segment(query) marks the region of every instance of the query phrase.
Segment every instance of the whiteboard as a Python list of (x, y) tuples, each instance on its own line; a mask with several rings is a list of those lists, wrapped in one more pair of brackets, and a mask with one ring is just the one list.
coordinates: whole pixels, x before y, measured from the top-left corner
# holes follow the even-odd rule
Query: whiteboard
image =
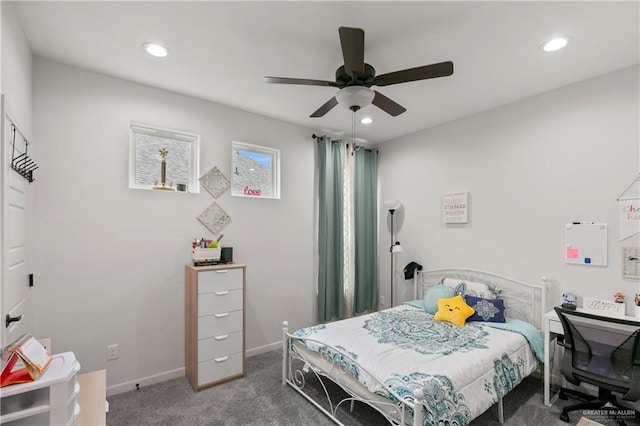
[(588, 266), (607, 266), (607, 225), (603, 223), (573, 223), (566, 225), (565, 240), (565, 262), (571, 264), (576, 264)]

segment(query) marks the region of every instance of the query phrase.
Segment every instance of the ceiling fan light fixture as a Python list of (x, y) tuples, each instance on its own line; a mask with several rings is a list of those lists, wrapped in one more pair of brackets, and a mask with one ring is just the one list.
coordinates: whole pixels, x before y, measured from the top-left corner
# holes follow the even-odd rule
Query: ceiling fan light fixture
[(365, 117), (364, 117), (359, 121), (363, 124), (370, 124), (374, 121), (373, 120), (371, 117), (367, 116)]
[(339, 104), (350, 110), (355, 111), (370, 105), (374, 98), (375, 94), (372, 89), (362, 86), (349, 86), (340, 90), (335, 96)]
[(566, 47), (569, 41), (569, 37), (565, 36), (560, 36), (549, 40), (542, 45), (541, 49), (545, 52), (554, 52)]
[(147, 42), (143, 44), (143, 46), (144, 50), (149, 54), (155, 57), (165, 57), (168, 55), (168, 51), (166, 47), (165, 47), (160, 44), (152, 42)]

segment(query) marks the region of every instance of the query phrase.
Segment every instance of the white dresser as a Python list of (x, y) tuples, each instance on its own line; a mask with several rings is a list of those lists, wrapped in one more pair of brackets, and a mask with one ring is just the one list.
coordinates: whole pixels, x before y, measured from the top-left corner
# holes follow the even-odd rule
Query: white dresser
[(245, 265), (227, 264), (225, 265), (199, 266), (185, 265), (185, 349), (186, 375), (195, 391), (241, 377), (245, 376)]
[(41, 377), (32, 382), (7, 386), (0, 389), (0, 424), (8, 426), (28, 426), (51, 425), (71, 426), (76, 425), (76, 419), (80, 412), (80, 407), (76, 399), (80, 389), (77, 379), (77, 373), (81, 368), (72, 351), (59, 354), (53, 355), (53, 360)]

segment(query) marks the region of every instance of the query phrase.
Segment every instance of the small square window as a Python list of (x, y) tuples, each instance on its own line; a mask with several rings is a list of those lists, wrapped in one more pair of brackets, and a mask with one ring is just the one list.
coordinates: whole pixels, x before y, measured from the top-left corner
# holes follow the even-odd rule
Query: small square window
[(280, 199), (280, 151), (272, 148), (233, 141), (232, 144), (232, 165), (231, 182), (232, 180), (231, 193), (234, 196)]
[[(199, 193), (198, 168), (199, 142), (199, 135), (144, 125), (132, 124), (130, 128), (130, 156), (129, 187), (136, 189), (152, 189), (160, 187)], [(165, 185), (162, 185), (163, 170), (162, 163), (163, 157), (165, 162), (164, 171)]]

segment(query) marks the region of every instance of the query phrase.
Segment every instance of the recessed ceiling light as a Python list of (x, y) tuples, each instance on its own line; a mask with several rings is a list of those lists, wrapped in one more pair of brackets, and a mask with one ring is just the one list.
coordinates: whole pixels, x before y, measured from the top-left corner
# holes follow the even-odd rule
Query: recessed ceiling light
[(373, 121), (374, 120), (370, 117), (364, 117), (359, 121), (363, 124), (371, 124)]
[(543, 51), (548, 52), (553, 52), (559, 50), (563, 48), (567, 45), (569, 41), (569, 37), (565, 36), (560, 36), (562, 37), (557, 37), (550, 40), (544, 43), (541, 47)]
[(158, 57), (166, 57), (168, 54), (168, 50), (163, 46), (157, 43), (148, 42), (143, 44), (143, 48), (144, 48), (146, 52), (153, 56)]

